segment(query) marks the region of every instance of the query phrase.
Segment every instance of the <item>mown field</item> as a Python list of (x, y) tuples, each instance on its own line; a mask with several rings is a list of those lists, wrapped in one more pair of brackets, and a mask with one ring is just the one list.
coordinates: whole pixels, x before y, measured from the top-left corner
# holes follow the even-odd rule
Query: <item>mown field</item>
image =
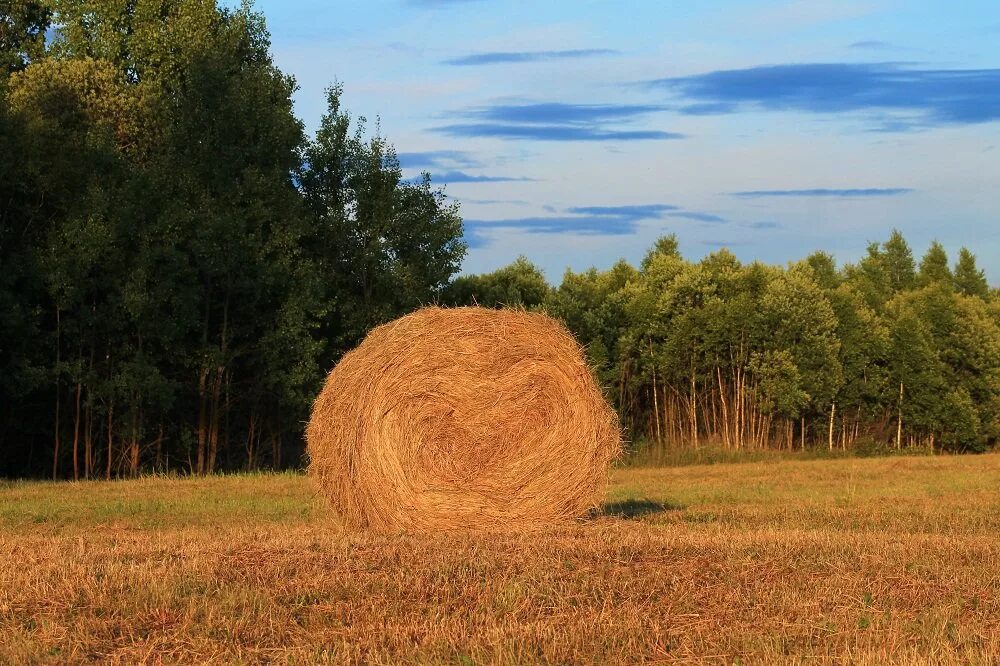
[(616, 471), (603, 514), (578, 524), (536, 533), (369, 536), (343, 534), (303, 477), (290, 475), (60, 484), (0, 483), (0, 664), (103, 662), (117, 663), (401, 663), (488, 664), (529, 663), (1000, 663), (1000, 455), (983, 456), (792, 461)]

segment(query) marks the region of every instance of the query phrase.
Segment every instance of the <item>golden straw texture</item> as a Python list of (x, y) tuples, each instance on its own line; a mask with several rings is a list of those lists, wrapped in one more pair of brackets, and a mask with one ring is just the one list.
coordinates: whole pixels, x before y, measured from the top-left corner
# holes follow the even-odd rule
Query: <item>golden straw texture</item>
[(596, 384), (578, 343), (561, 324), (543, 314), (473, 307), (449, 309), (429, 307), (377, 328), (333, 369), (315, 403), (306, 435), (310, 472), (347, 527), (384, 532), (525, 527), (578, 517), (594, 507), (604, 492), (610, 462), (619, 454), (621, 445), (618, 420)]

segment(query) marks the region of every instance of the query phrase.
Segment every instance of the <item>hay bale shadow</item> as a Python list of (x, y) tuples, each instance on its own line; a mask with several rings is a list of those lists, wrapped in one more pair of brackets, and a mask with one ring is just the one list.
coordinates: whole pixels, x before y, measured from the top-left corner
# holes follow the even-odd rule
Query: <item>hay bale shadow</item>
[(604, 503), (597, 509), (591, 512), (591, 518), (614, 518), (626, 520), (637, 520), (674, 511), (684, 510), (685, 506), (677, 504), (659, 502), (647, 499), (637, 499), (631, 498), (621, 501)]

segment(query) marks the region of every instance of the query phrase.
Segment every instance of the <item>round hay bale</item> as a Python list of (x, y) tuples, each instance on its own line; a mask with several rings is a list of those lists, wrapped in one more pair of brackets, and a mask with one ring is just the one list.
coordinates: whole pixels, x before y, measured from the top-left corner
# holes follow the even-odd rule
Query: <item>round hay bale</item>
[(380, 531), (408, 531), (523, 527), (578, 517), (598, 504), (606, 487), (609, 463), (619, 454), (621, 445), (619, 421), (595, 382), (578, 343), (560, 323), (542, 314), (474, 307), (447, 309), (431, 306), (375, 329), (333, 369), (316, 401), (306, 433), (309, 470), (347, 527)]

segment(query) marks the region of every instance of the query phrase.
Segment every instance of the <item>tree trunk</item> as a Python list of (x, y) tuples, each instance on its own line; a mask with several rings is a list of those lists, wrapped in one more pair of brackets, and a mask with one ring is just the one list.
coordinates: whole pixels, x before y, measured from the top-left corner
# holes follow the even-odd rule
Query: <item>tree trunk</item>
[(693, 445), (695, 449), (699, 448), (698, 425), (697, 397), (696, 392), (696, 378), (694, 366), (694, 360), (692, 357), (692, 364), (690, 382), (690, 402), (691, 436)]
[(85, 407), (84, 428), (84, 479), (90, 479), (92, 472), (94, 460), (93, 459), (93, 440), (92, 399), (92, 395), (88, 392), (88, 401)]
[(657, 445), (659, 446), (662, 442), (662, 436), (660, 418), (656, 377), (656, 365), (652, 342), (653, 341), (649, 340), (649, 345), (652, 368), (652, 379), (653, 383), (652, 387), (653, 393), (654, 418), (656, 431)]
[(107, 480), (111, 480), (111, 475), (113, 456), (113, 418), (114, 404), (112, 401), (109, 406), (107, 421), (107, 448), (106, 471), (105, 476)]
[(221, 390), (222, 386), (224, 369), (221, 367), (216, 368), (212, 384), (212, 388), (208, 444), (209, 446), (206, 474), (213, 474), (215, 470), (217, 458), (220, 429), (221, 410), (220, 406)]
[(897, 429), (896, 438), (896, 446), (897, 450), (901, 450), (902, 446), (902, 407), (904, 395), (904, 385), (901, 381), (900, 386), (898, 408)]
[(57, 325), (56, 330), (57, 335), (56, 346), (56, 365), (55, 369), (56, 379), (55, 383), (56, 387), (55, 404), (55, 421), (53, 451), (53, 458), (52, 477), (55, 481), (58, 477), (58, 466), (60, 450), (60, 419), (61, 411), (60, 388), (61, 360), (61, 317), (60, 310), (57, 306), (56, 311), (56, 321)]
[(722, 415), (723, 426), (722, 430), (724, 446), (727, 450), (731, 448), (732, 443), (731, 438), (730, 418), (725, 393), (725, 389), (722, 378), (721, 372), (721, 368), (717, 366), (717, 377), (718, 381)]
[(834, 439), (833, 435), (834, 431), (834, 421), (836, 409), (836, 404), (834, 401), (831, 405), (829, 424), (828, 442), (829, 450), (832, 452), (834, 448)]
[(164, 437), (164, 427), (161, 422), (158, 429), (158, 436), (154, 443), (155, 453), (155, 467), (157, 473), (164, 473), (163, 462), (163, 454), (162, 445)]
[(74, 481), (79, 481), (79, 447), (80, 425), (80, 408), (82, 385), (78, 379), (76, 387), (75, 398), (74, 423), (73, 442), (72, 450), (73, 468), (73, 477)]
[(256, 469), (256, 444), (255, 440), (256, 436), (257, 414), (256, 409), (252, 409), (249, 417), (248, 432), (246, 443), (246, 471), (252, 471)]
[(196, 473), (201, 476), (206, 472), (207, 444), (207, 435), (208, 417), (207, 413), (208, 405), (208, 399), (206, 393), (207, 377), (208, 371), (207, 367), (202, 367), (199, 377), (199, 414), (198, 419)]
[(138, 476), (139, 462), (139, 443), (141, 414), (141, 410), (136, 410), (132, 418), (131, 432), (129, 446), (129, 473), (130, 477), (134, 478)]

